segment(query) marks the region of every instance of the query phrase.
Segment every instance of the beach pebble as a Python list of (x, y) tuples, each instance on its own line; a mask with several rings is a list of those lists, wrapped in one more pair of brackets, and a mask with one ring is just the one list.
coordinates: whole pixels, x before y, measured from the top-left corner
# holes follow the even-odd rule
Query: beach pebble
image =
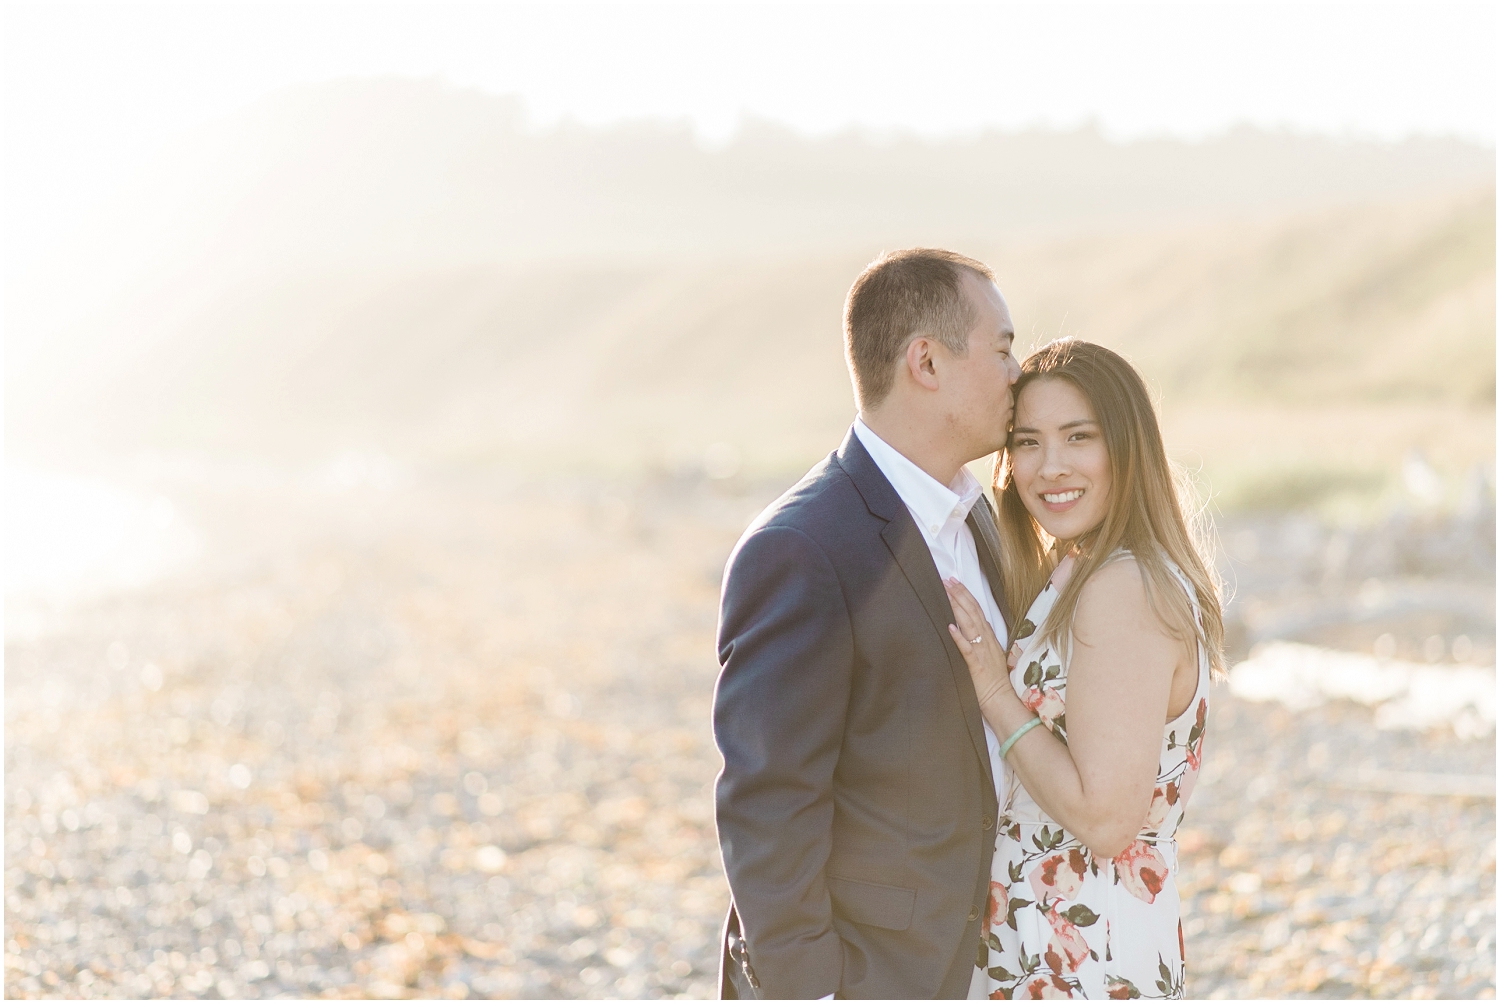
[[(283, 488), (173, 496), (204, 534), (207, 556), (189, 573), (49, 614), (50, 627), (6, 644), (6, 993), (13, 997), (429, 997), (700, 998), (717, 996), (718, 933), (728, 901), (713, 824), (712, 789), (719, 762), (709, 730), (718, 575), (740, 529), (780, 488), (668, 477), (633, 482), (462, 480), (357, 498)], [(1275, 701), (1254, 703), (1216, 687), (1204, 769), (1182, 833), (1184, 914), (1191, 996), (1494, 996), (1494, 802), (1474, 780), (1494, 773), (1494, 731), (1462, 737), (1449, 728), (1379, 731), (1373, 709), (1333, 696), (1295, 711)], [(1400, 790), (1415, 775), (1461, 779), (1449, 794)], [(1266, 610), (1285, 597), (1266, 585)]]

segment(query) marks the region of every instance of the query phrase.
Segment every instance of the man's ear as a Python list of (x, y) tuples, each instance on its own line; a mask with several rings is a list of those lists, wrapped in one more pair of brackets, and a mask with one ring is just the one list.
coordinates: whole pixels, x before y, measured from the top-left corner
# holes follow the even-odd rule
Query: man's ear
[(926, 336), (918, 335), (908, 343), (905, 354), (905, 363), (909, 374), (916, 383), (928, 390), (937, 390), (939, 385), (934, 362), (934, 342)]

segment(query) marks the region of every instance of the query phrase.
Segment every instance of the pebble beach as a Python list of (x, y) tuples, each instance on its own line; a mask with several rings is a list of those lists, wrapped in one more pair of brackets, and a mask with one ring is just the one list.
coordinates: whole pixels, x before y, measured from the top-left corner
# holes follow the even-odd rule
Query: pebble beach
[[(712, 784), (719, 765), (709, 726), (718, 577), (735, 538), (778, 487), (665, 475), (610, 483), (469, 477), (333, 489), (250, 479), (178, 478), (172, 499), (205, 542), (196, 562), (148, 583), (81, 600), (11, 602), (6, 646), (5, 985), (7, 997), (364, 998), (714, 998), (717, 936), (728, 899), (712, 823)], [(1229, 682), (1215, 687), (1202, 777), (1180, 836), (1189, 997), (1493, 998), (1495, 989), (1494, 706), (1462, 705), (1450, 721), (1403, 721), (1380, 701), (1321, 696), (1293, 707)], [(1235, 660), (1282, 640), (1494, 676), (1493, 506), (1467, 520), (1435, 516), (1361, 531), (1268, 517), (1223, 526)], [(1395, 544), (1379, 552), (1360, 533)]]

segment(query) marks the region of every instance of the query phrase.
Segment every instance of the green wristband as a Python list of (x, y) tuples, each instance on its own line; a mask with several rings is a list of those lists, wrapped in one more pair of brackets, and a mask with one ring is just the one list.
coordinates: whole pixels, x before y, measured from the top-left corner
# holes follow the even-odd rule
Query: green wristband
[(1029, 731), (1042, 723), (1040, 717), (1035, 717), (1016, 729), (1002, 745), (999, 752), (1000, 759), (1004, 760), (1009, 751), (1019, 739)]

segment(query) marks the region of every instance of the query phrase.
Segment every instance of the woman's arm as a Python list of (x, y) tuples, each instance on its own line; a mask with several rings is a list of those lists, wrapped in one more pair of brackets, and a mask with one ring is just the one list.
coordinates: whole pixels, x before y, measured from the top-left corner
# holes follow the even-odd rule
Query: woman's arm
[[(1099, 856), (1115, 857), (1133, 842), (1151, 805), (1174, 671), (1188, 655), (1183, 642), (1172, 637), (1150, 606), (1138, 567), (1132, 558), (1107, 563), (1083, 586), (1075, 616), (1066, 692), (1067, 744), (1043, 728), (1034, 728), (1017, 741), (1006, 757), (1028, 791), (1043, 809)], [(1034, 716), (1012, 689), (1004, 655), (973, 597), (954, 579), (947, 583), (957, 623), (950, 629), (973, 674), (982, 712), (1002, 741)]]

